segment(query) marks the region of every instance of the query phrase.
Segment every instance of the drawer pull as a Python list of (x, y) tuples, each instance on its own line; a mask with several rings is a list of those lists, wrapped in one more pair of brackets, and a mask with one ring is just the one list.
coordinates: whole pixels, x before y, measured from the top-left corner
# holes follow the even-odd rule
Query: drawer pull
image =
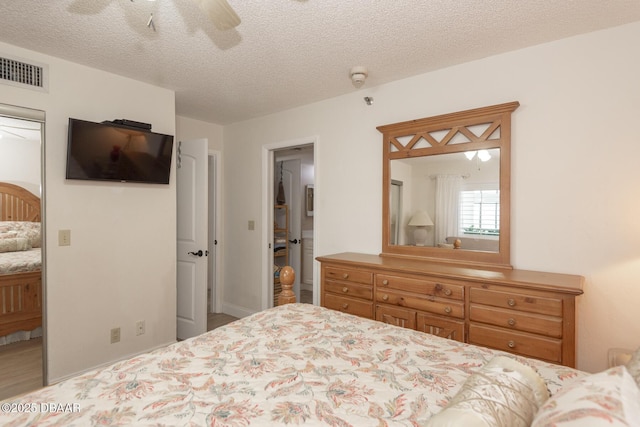
[(389, 284), (389, 281), (386, 279), (384, 279), (382, 283), (385, 287), (386, 286)]
[(449, 296), (453, 293), (452, 292), (451, 289), (447, 288), (444, 291), (444, 295)]
[(446, 306), (444, 310), (446, 312), (444, 313), (450, 314), (452, 312), (452, 308), (450, 306)]
[(349, 305), (348, 303), (344, 303), (343, 302), (342, 307), (344, 310), (348, 309)]
[(516, 302), (513, 298), (509, 298), (507, 302), (507, 303), (510, 307), (514, 307), (516, 304)]
[(507, 343), (508, 347), (512, 349), (515, 348), (516, 344), (515, 341), (512, 340)]
[(349, 278), (349, 274), (348, 273), (344, 273), (343, 275), (343, 279), (347, 279)]
[(385, 295), (382, 296), (383, 301), (388, 301), (389, 297), (386, 293)]
[(342, 290), (344, 293), (347, 293), (349, 289), (347, 288), (349, 287), (343, 287)]
[(509, 318), (507, 323), (509, 324), (507, 325), (514, 327), (516, 323), (515, 319), (511, 318)]

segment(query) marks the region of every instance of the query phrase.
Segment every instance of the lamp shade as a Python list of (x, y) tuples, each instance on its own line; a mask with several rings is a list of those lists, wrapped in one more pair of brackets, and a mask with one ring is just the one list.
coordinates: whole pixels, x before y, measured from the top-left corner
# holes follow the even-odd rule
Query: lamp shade
[(421, 210), (414, 213), (408, 224), (410, 226), (432, 226), (434, 225), (430, 217), (427, 212)]

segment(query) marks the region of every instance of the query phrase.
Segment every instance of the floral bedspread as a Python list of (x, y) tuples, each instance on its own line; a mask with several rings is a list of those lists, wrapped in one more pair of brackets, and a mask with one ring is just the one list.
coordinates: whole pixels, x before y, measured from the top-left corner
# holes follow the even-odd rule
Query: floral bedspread
[[(470, 374), (491, 360), (498, 352), (305, 304), (289, 304), (258, 313), (197, 337), (97, 370), (3, 403), (0, 421), (2, 426), (43, 425), (76, 426), (112, 425), (143, 426), (147, 425), (244, 427), (249, 426), (414, 426), (441, 410)], [(584, 376), (580, 371), (523, 358), (516, 359), (530, 365), (545, 379), (552, 395), (565, 381)]]
[(0, 275), (7, 274), (12, 274), (22, 272), (29, 272), (41, 270), (41, 248), (33, 248), (26, 251), (21, 251), (0, 253)]

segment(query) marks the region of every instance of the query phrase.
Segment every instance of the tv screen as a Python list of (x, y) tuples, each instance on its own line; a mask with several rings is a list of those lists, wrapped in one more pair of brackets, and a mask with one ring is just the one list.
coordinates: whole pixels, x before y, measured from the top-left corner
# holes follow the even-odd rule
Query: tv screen
[(168, 184), (170, 175), (173, 140), (173, 136), (154, 133), (148, 130), (122, 126), (111, 122), (99, 123), (69, 118), (66, 179)]

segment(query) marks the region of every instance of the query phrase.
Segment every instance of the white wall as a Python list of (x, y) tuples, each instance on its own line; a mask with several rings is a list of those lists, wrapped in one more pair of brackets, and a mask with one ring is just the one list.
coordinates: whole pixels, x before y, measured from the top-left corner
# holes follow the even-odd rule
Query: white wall
[[(226, 228), (228, 249), (225, 260), (225, 299), (254, 311), (261, 309), (261, 227), (261, 145), (317, 134), (316, 202), (317, 256), (349, 250), (377, 254), (381, 247), (381, 136), (376, 126), (517, 100), (522, 106), (513, 114), (512, 191), (512, 264), (517, 268), (585, 275), (585, 295), (580, 297), (578, 312), (578, 367), (592, 372), (606, 367), (606, 350), (611, 347), (640, 347), (640, 325), (636, 314), (640, 299), (640, 220), (640, 199), (636, 196), (640, 173), (640, 144), (635, 124), (640, 116), (640, 52), (636, 46), (640, 37), (640, 22), (480, 60), (377, 87), (362, 89), (341, 97), (225, 127)], [(257, 220), (255, 233), (245, 230), (248, 219)], [(363, 96), (373, 96), (374, 106), (364, 105)]]
[[(46, 207), (46, 304), (49, 380), (54, 381), (98, 365), (175, 341), (176, 332), (175, 171), (171, 171), (170, 185), (151, 185), (65, 181), (67, 126), (69, 117), (98, 121), (122, 118), (151, 123), (155, 132), (175, 134), (175, 97), (174, 92), (1, 43), (0, 52), (16, 57), (49, 64), (50, 76), (48, 93), (0, 84), (0, 102), (46, 111), (46, 171), (45, 175)], [(71, 247), (60, 247), (56, 244), (59, 229), (71, 229)], [(110, 330), (114, 327), (121, 327), (121, 343), (110, 344)], [(140, 320), (146, 321), (146, 334), (135, 337), (135, 323)]]
[(181, 116), (176, 116), (176, 140), (186, 140), (207, 138), (209, 144), (208, 146), (210, 150), (222, 151), (223, 145), (223, 127), (219, 125), (206, 122)]

